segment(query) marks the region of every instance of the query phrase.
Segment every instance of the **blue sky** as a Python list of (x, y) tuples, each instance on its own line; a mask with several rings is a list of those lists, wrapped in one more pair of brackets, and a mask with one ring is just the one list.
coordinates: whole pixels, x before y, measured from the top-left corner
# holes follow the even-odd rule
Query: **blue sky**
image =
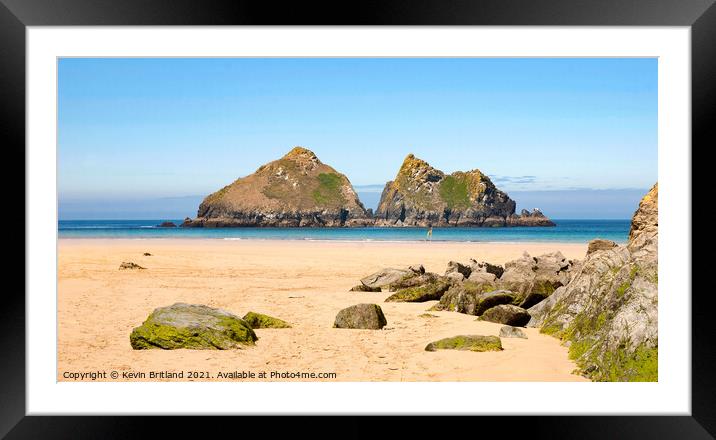
[[(446, 172), (480, 168), (504, 191), (528, 194), (543, 191), (569, 195), (553, 199), (557, 212), (575, 211), (570, 195), (597, 194), (589, 191), (632, 194), (647, 190), (657, 179), (657, 59), (176, 59), (158, 59), (61, 59), (59, 63), (58, 130), (58, 159), (60, 207), (79, 206), (90, 216), (94, 206), (203, 196), (277, 158), (298, 144), (314, 150), (321, 160), (347, 175), (361, 193), (373, 193), (395, 174), (404, 157), (411, 152)], [(596, 204), (613, 203), (599, 196)]]

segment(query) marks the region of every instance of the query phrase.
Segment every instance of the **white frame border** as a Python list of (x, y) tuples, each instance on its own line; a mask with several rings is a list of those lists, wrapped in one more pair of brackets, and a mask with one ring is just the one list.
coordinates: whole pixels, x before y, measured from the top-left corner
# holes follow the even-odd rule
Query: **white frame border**
[[(219, 27), (27, 27), (27, 140), (26, 215), (27, 221), (26, 308), (27, 414), (229, 414), (246, 413), (455, 414), (691, 414), (691, 251), (690, 27), (675, 27)], [(292, 382), (247, 383), (73, 383), (56, 381), (56, 303), (51, 300), (56, 291), (57, 260), (56, 135), (57, 57), (116, 57), (480, 57), (659, 57), (659, 125), (658, 140), (660, 195), (660, 267), (670, 270), (660, 270), (659, 317), (659, 383), (543, 383), (521, 382), (306, 383)], [(509, 396), (527, 396), (519, 401)], [(248, 394), (252, 399), (236, 398)]]

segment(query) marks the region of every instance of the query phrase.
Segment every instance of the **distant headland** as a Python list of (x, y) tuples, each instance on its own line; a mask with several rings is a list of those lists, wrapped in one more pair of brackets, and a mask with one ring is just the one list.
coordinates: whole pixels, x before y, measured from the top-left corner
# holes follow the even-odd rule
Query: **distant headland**
[(295, 147), (283, 157), (261, 166), (252, 174), (238, 179), (229, 185), (207, 196), (199, 206), (196, 219), (186, 218), (181, 227), (363, 227), (368, 226), (391, 227), (453, 227), (555, 226), (555, 224), (537, 209), (515, 213), (516, 204), (506, 193), (498, 189), (487, 176), (477, 169), (446, 174), (411, 154), (406, 157), (394, 180), (386, 183), (376, 212), (365, 208), (347, 177), (319, 160), (315, 153), (303, 147)]

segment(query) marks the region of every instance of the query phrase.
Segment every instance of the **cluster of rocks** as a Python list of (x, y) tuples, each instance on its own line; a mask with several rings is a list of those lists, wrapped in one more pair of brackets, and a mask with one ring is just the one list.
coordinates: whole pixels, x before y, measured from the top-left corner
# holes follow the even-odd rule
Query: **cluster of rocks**
[(388, 302), (423, 302), (435, 300), (440, 301), (431, 309), (441, 311), (454, 311), (480, 317), (482, 320), (516, 326), (525, 326), (531, 318), (526, 309), (544, 300), (558, 288), (568, 283), (578, 263), (566, 259), (559, 251), (534, 257), (525, 253), (520, 259), (508, 262), (504, 266), (472, 260), (465, 264), (454, 261), (449, 262), (445, 273), (441, 275), (425, 271), (423, 265), (414, 265), (407, 268), (385, 268), (362, 279), (351, 291), (368, 292), (387, 290), (393, 293), (384, 300)]

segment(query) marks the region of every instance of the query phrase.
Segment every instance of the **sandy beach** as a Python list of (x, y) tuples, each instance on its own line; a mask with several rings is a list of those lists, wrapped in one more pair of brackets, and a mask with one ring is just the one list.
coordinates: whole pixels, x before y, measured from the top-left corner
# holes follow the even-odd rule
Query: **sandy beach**
[[(59, 239), (58, 278), (58, 380), (65, 381), (68, 373), (116, 370), (120, 373), (118, 380), (188, 380), (188, 371), (205, 372), (214, 380), (219, 372), (267, 372), (335, 373), (335, 377), (314, 379), (324, 381), (587, 381), (571, 372), (576, 368), (559, 341), (530, 328), (526, 329), (529, 339), (502, 338), (504, 351), (479, 353), (452, 351), (425, 352), (424, 347), (431, 341), (461, 334), (498, 335), (501, 324), (474, 321), (476, 317), (453, 312), (429, 312), (437, 318), (420, 317), (437, 301), (421, 303), (383, 303), (389, 292), (371, 293), (348, 291), (359, 279), (383, 267), (400, 267), (420, 263), (429, 271), (443, 273), (449, 260), (468, 262), (469, 257), (499, 264), (520, 257), (524, 251), (537, 255), (558, 250), (570, 259), (583, 259), (587, 244), (553, 243), (338, 242), (324, 241), (183, 239)], [(292, 323), (291, 329), (257, 329), (257, 346), (241, 350), (132, 350), (128, 335), (156, 308), (178, 302), (202, 304), (227, 310), (241, 316), (250, 311), (265, 313)], [(331, 328), (338, 310), (359, 303), (379, 303), (389, 323), (383, 330), (348, 330)], [(183, 379), (149, 378), (149, 372), (184, 372)], [(147, 270), (118, 270), (122, 261), (133, 261)], [(123, 378), (121, 373), (145, 373), (147, 377)], [(300, 380), (256, 377), (252, 380)]]

